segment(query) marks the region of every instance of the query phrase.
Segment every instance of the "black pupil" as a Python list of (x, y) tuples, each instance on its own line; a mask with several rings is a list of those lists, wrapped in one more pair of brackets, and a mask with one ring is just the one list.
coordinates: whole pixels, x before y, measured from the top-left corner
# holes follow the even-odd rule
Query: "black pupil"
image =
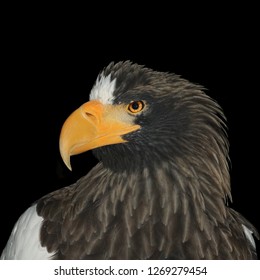
[(134, 110), (138, 110), (140, 106), (140, 102), (133, 102), (132, 105), (132, 109)]

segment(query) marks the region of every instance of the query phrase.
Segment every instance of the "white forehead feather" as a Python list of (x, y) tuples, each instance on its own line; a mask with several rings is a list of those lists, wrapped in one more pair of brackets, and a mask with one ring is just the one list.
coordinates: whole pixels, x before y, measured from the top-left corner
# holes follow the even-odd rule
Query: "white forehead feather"
[(104, 104), (112, 104), (114, 99), (115, 98), (113, 94), (115, 89), (116, 79), (115, 79), (111, 81), (111, 74), (107, 75), (109, 76), (105, 76), (102, 74), (100, 75), (99, 75), (90, 93), (90, 100), (98, 100)]

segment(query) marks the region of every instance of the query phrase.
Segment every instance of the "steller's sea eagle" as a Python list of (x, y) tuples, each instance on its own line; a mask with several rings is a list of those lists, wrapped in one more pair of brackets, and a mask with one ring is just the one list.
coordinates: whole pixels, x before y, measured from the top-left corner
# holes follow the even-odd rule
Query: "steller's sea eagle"
[(71, 170), (70, 157), (91, 149), (99, 162), (90, 172), (71, 185), (57, 190), (39, 199), (20, 216), (1, 255), (1, 259), (257, 259), (254, 237), (259, 238), (258, 232), (246, 218), (228, 206), (228, 202), (231, 198), (229, 166), (229, 144), (227, 138), (225, 117), (220, 106), (206, 94), (203, 87), (192, 83), (173, 73), (159, 72), (130, 61), (111, 63), (101, 71), (90, 93), (89, 101), (85, 103), (69, 116), (62, 127), (60, 137), (60, 152), (65, 165)]

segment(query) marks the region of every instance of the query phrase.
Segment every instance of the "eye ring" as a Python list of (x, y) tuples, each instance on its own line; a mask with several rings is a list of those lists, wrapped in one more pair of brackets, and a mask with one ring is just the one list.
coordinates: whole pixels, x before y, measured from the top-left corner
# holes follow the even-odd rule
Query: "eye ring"
[(132, 101), (128, 106), (128, 111), (135, 114), (140, 112), (144, 109), (145, 105), (143, 101)]

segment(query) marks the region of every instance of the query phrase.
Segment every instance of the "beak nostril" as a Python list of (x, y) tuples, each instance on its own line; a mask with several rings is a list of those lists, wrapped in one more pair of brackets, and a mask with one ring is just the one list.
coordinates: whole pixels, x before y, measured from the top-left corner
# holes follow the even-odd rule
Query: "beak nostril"
[(100, 102), (96, 101), (90, 101), (85, 103), (79, 108), (83, 117), (89, 121), (94, 122), (96, 123), (100, 117), (100, 114), (101, 116), (103, 110), (103, 106)]
[(84, 112), (85, 114), (85, 118), (92, 122), (96, 122), (97, 120), (96, 116), (93, 114), (88, 112)]
[(85, 115), (88, 117), (93, 117), (93, 114), (86, 112), (85, 111)]

